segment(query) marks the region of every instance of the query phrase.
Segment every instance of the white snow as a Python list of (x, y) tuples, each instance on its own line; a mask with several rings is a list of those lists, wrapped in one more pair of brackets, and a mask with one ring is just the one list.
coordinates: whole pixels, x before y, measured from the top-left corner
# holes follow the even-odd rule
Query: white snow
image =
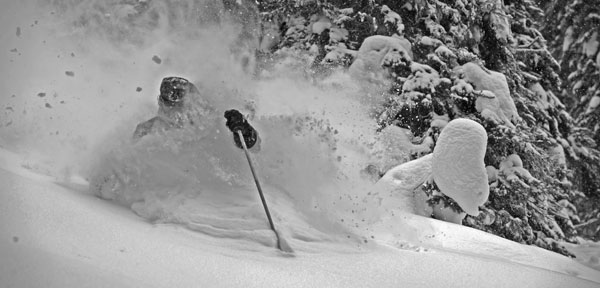
[(565, 37), (563, 41), (562, 50), (564, 52), (566, 52), (569, 48), (570, 47), (574, 40), (573, 36), (574, 30), (572, 26), (569, 26), (565, 31)]
[(588, 106), (586, 110), (586, 113), (590, 113), (594, 111), (600, 104), (600, 96), (594, 95), (590, 101), (589, 100)]
[[(52, 6), (69, 2), (8, 1), (2, 9), (0, 54), (7, 76), (0, 78), (2, 92), (9, 96), (0, 104), (11, 107), (0, 121), (14, 121), (0, 131), (0, 287), (426, 287), (596, 287), (600, 281), (599, 272), (560, 255), (534, 247), (524, 246), (483, 232), (412, 214), (405, 200), (413, 191), (407, 190), (424, 174), (410, 161), (395, 178), (389, 190), (359, 174), (372, 159), (375, 124), (369, 116), (363, 96), (353, 81), (336, 74), (334, 80), (311, 83), (296, 78), (276, 77), (259, 81), (244, 75), (224, 47), (237, 40), (227, 24), (199, 29), (185, 20), (194, 16), (195, 1), (172, 3), (148, 2), (160, 18), (151, 13), (144, 18), (114, 17), (107, 20), (93, 7), (110, 8), (112, 2), (88, 0), (81, 5)], [(172, 75), (187, 77), (197, 85), (203, 98), (214, 108), (194, 129), (182, 129), (144, 137), (134, 144), (129, 141), (137, 123), (156, 115), (156, 96), (161, 77)], [(232, 108), (243, 110), (262, 137), (261, 150), (252, 154), (278, 231), (296, 251), (293, 258), (278, 252), (242, 152), (233, 145), (230, 133), (225, 129), (221, 111)], [(82, 16), (98, 15), (85, 25), (76, 25)], [(22, 27), (20, 37), (14, 37), (15, 26)], [(161, 56), (161, 65), (151, 60), (154, 55)], [(75, 77), (65, 77), (64, 71), (75, 71)], [(21, 55), (9, 51), (16, 47)], [(379, 198), (372, 195), (379, 188)]]
[(522, 159), (516, 154), (510, 154), (506, 159), (501, 162), (499, 170), (501, 174), (505, 176), (508, 181), (520, 181), (519, 179), (520, 177), (529, 182), (538, 182), (538, 180), (532, 176), (528, 170), (523, 167)]
[(320, 34), (326, 29), (332, 28), (332, 24), (330, 19), (326, 17), (319, 17), (310, 27), (310, 29), (313, 34)]
[[(495, 95), (499, 103), (499, 107), (495, 108), (495, 105), (485, 105), (489, 112), (494, 114), (506, 124), (512, 126), (510, 122), (515, 123), (521, 120), (520, 119), (516, 107), (510, 93), (506, 78), (502, 73), (485, 69), (474, 63), (467, 63), (462, 66), (455, 68), (460, 71), (466, 81), (471, 83), (476, 90), (489, 90)], [(493, 106), (495, 110), (490, 110)]]
[(551, 99), (548, 94), (538, 81), (529, 85), (528, 89), (535, 93), (539, 98), (536, 102), (536, 105), (541, 109), (545, 110), (549, 108), (551, 104), (556, 104), (551, 102), (555, 99)]
[(446, 46), (444, 45), (442, 45), (435, 49), (435, 52), (438, 56), (446, 58), (457, 58), (456, 54)]
[(356, 55), (357, 51), (348, 49), (347, 48), (344, 44), (340, 43), (337, 44), (332, 50), (327, 53), (322, 61), (322, 63), (333, 63), (340, 62), (344, 57), (348, 57), (353, 60)]
[(382, 208), (387, 209), (396, 209), (407, 213), (425, 216), (431, 215), (431, 210), (425, 202), (427, 199), (425, 195), (421, 195), (421, 191), (416, 189), (430, 178), (432, 173), (432, 160), (433, 154), (429, 154), (415, 160), (406, 162), (395, 167), (386, 172), (382, 178), (378, 181), (372, 189), (372, 193), (373, 197), (380, 198)]
[(386, 5), (381, 6), (381, 12), (384, 16), (384, 22), (388, 23), (388, 22), (392, 24), (397, 25), (397, 31), (395, 31), (398, 35), (402, 35), (404, 28), (404, 24), (403, 26), (402, 20), (399, 14), (392, 10)]
[(408, 77), (407, 81), (403, 83), (402, 90), (405, 92), (409, 92), (417, 90), (422, 91), (430, 91), (431, 93), (435, 92), (435, 87), (439, 85), (444, 79), (439, 77), (439, 73), (434, 69), (427, 65), (416, 62), (412, 62), (410, 66), (412, 74)]
[[(148, 223), (127, 210), (81, 192), (82, 187), (72, 184), (51, 182), (47, 177), (31, 177), (34, 173), (22, 176), (16, 163), (1, 161), (0, 175), (3, 185), (0, 202), (0, 256), (7, 265), (0, 265), (0, 281), (4, 287), (187, 287), (200, 285), (206, 287), (312, 287), (316, 286), (339, 287), (396, 287), (406, 285), (413, 287), (478, 287), (482, 286), (507, 287), (596, 287), (600, 281), (600, 273), (563, 256), (531, 246), (525, 246), (473, 229), (426, 218), (400, 213), (382, 218), (373, 225), (370, 233), (375, 236), (369, 244), (322, 242), (313, 243), (294, 240), (290, 241), (298, 253), (292, 258), (286, 257), (269, 246), (258, 245), (243, 238), (229, 239), (191, 232), (174, 225)], [(0, 159), (18, 159), (18, 155), (2, 149)]]
[(274, 21), (270, 21), (263, 24), (263, 35), (259, 45), (259, 50), (262, 52), (267, 53), (271, 51), (278, 44), (281, 39), (279, 28), (279, 23)]
[(383, 67), (384, 63), (389, 63), (398, 62), (408, 66), (412, 60), (412, 54), (410, 42), (403, 38), (391, 37), (379, 35), (367, 37), (359, 49), (355, 60), (349, 68), (350, 73), (359, 78), (368, 77), (366, 78), (380, 79), (387, 75)]
[(598, 35), (597, 31), (594, 31), (589, 37), (582, 47), (584, 53), (587, 57), (592, 58), (597, 55), (598, 48), (600, 45), (598, 41)]
[(449, 122), (441, 132), (433, 152), (433, 161), (432, 166), (433, 178), (442, 193), (450, 197), (458, 203), (462, 209), (470, 215), (478, 216), (479, 212), (479, 206), (486, 202), (489, 194), (488, 178), (483, 160), (487, 144), (487, 134), (484, 128), (476, 122), (468, 119), (456, 119)]

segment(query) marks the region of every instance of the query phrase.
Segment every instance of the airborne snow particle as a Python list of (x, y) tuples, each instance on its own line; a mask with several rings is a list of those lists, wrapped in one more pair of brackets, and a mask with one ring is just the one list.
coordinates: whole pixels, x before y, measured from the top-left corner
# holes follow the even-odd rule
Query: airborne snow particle
[(41, 92), (36, 95), (41, 98), (42, 98), (46, 96), (46, 93), (42, 92)]
[(19, 239), (17, 236), (13, 236), (12, 240), (14, 240), (12, 241), (16, 243), (20, 240)]
[(18, 52), (17, 48), (14, 48), (9, 51), (15, 53)]
[(141, 87), (137, 87), (136, 90), (136, 92), (141, 92), (142, 90), (142, 88)]
[(16, 36), (19, 37), (20, 37), (21, 33), (21, 29), (22, 28), (18, 27), (16, 29)]
[(75, 57), (75, 54), (73, 52), (69, 55), (71, 55), (71, 57)]
[(50, 108), (51, 110), (52, 106), (48, 103), (45, 103), (45, 107), (48, 108)]
[(72, 71), (65, 71), (65, 73), (67, 76), (74, 77), (75, 73)]
[(152, 58), (153, 61), (158, 64), (161, 64), (162, 62), (161, 58), (156, 55), (155, 54)]

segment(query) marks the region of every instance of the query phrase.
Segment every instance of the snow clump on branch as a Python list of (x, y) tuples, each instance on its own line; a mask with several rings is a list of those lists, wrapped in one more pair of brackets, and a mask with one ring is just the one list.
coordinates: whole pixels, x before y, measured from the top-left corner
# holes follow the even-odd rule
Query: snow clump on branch
[[(465, 81), (473, 85), (473, 88), (479, 90), (476, 102), (476, 109), (485, 118), (508, 126), (514, 129), (514, 125), (520, 120), (516, 106), (510, 94), (508, 83), (504, 74), (494, 71), (488, 70), (475, 63), (467, 63), (456, 68), (455, 71), (459, 73)], [(465, 84), (458, 80), (459, 87), (453, 88), (453, 91), (456, 90), (460, 91)]]
[(372, 78), (375, 80), (380, 80), (388, 76), (384, 67), (405, 66), (407, 67), (411, 65), (413, 55), (411, 49), (411, 45), (409, 41), (403, 38), (375, 35), (365, 39), (358, 51), (355, 60), (349, 68), (349, 72), (353, 75), (360, 78)]
[(475, 216), (479, 214), (479, 206), (487, 201), (489, 194), (488, 178), (484, 162), (487, 140), (487, 134), (484, 128), (475, 121), (467, 119), (455, 119), (447, 124), (440, 134), (433, 152), (432, 173), (433, 179), (443, 194), (452, 198), (467, 214)]

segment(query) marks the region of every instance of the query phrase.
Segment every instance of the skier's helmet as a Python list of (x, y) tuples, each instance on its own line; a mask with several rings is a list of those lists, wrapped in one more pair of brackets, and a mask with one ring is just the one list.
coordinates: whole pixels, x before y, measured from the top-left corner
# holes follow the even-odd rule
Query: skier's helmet
[(177, 77), (167, 77), (162, 80), (160, 88), (160, 93), (159, 100), (168, 106), (174, 106), (182, 102), (187, 93), (194, 89), (190, 87), (193, 86), (189, 81), (183, 78)]

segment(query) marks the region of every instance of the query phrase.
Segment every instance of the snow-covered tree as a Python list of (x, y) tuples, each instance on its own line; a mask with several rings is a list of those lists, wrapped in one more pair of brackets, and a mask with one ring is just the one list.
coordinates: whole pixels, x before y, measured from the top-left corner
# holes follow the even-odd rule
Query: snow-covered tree
[(576, 127), (571, 132), (569, 141), (577, 143), (573, 152), (568, 154), (571, 166), (574, 171), (574, 180), (575, 188), (585, 193), (585, 197), (580, 197), (576, 203), (582, 222), (578, 227), (581, 232), (596, 239), (600, 239), (600, 180), (600, 156), (597, 150), (597, 144), (600, 140), (600, 87), (598, 81), (600, 74), (600, 53), (598, 53), (600, 42), (598, 35), (600, 31), (600, 1), (557, 0), (559, 1), (539, 1), (545, 11), (545, 17), (543, 23), (543, 31), (550, 44), (550, 49), (553, 55), (559, 60), (562, 83), (556, 90), (560, 98), (566, 105), (574, 120)]
[[(276, 21), (281, 38), (265, 60), (294, 51), (295, 56), (313, 63), (305, 75), (325, 73), (332, 67), (350, 67), (350, 71), (372, 76), (370, 81), (383, 79), (391, 83), (379, 106), (375, 108), (380, 127), (397, 126), (410, 130), (412, 142), (420, 147), (413, 158), (432, 152), (446, 123), (457, 118), (471, 119), (485, 127), (488, 139), (484, 161), (490, 186), (489, 197), (477, 217), (467, 216), (462, 223), (514, 240), (568, 254), (556, 241), (576, 241), (575, 225), (580, 223), (573, 201), (584, 196), (579, 188), (583, 173), (594, 171), (589, 164), (578, 164), (587, 168), (579, 170), (575, 160), (589, 161), (594, 158), (583, 158), (581, 151), (586, 150), (592, 155), (596, 152), (570, 115), (567, 108), (556, 94), (561, 84), (560, 65), (548, 49), (545, 38), (539, 30), (543, 12), (533, 0), (439, 1), (412, 0), (408, 1), (377, 0), (373, 1), (299, 1), (268, 0), (260, 2), (263, 21)], [(432, 201), (459, 208), (448, 195), (436, 198)], [(438, 188), (435, 181), (423, 188), (432, 193)]]

